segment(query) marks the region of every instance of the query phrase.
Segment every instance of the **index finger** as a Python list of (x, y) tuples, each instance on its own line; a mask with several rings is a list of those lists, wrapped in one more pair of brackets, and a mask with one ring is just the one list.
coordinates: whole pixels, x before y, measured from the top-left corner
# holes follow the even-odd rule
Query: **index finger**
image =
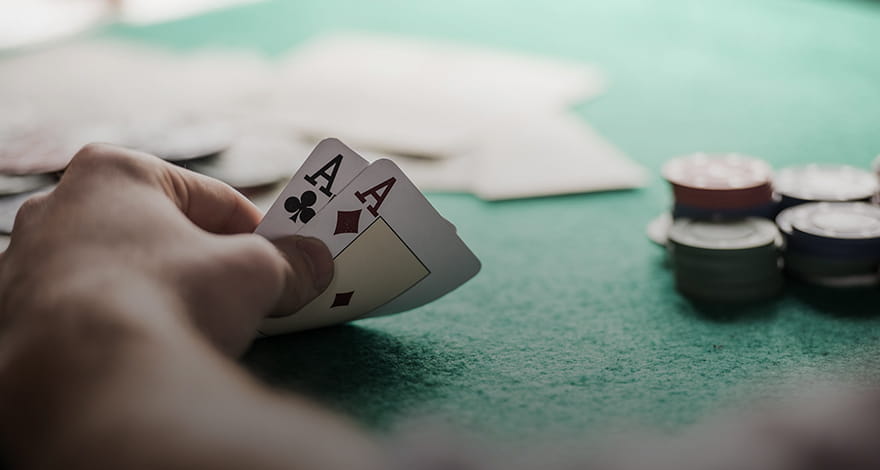
[(106, 144), (88, 144), (74, 156), (63, 177), (60, 186), (64, 185), (69, 173), (76, 178), (107, 178), (109, 174), (117, 181), (142, 181), (163, 192), (191, 222), (206, 231), (218, 234), (235, 234), (252, 232), (260, 222), (262, 215), (257, 207), (234, 189), (221, 181), (178, 167), (149, 154)]

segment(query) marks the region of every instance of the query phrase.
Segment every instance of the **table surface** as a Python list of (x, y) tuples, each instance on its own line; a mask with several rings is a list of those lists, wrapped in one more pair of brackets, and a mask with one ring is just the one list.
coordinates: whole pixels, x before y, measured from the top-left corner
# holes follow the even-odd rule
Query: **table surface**
[(870, 378), (880, 335), (880, 289), (832, 291), (790, 282), (780, 299), (743, 308), (707, 308), (693, 305), (676, 293), (661, 250), (645, 238), (644, 224), (669, 205), (669, 190), (657, 174), (666, 158), (699, 150), (733, 150), (763, 157), (777, 166), (813, 162), (838, 162), (867, 167), (880, 148), (880, 3), (854, 0), (578, 1), (449, 0), (441, 2), (301, 0), (261, 3), (158, 26), (109, 28), (106, 34), (184, 49), (219, 45), (280, 54), (316, 33), (331, 30), (383, 31), (454, 40), (595, 63), (606, 71), (611, 82), (607, 94), (577, 110), (596, 128), (656, 175), (643, 190), (489, 203), (467, 195), (430, 194), (431, 200), (484, 262), (479, 277), (443, 299), (406, 314), (340, 327), (259, 341), (244, 361), (273, 385), (304, 392), (380, 431), (417, 415), (429, 415), (482, 433), (528, 435), (543, 432), (583, 433), (639, 423), (674, 430), (730, 403), (738, 403), (784, 382), (831, 377), (835, 370)]

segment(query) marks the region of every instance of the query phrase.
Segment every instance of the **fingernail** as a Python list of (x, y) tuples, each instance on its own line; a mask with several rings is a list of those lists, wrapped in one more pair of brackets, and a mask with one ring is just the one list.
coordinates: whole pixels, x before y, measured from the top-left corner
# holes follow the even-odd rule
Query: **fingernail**
[(334, 266), (332, 257), (328, 249), (324, 243), (316, 238), (306, 237), (301, 237), (296, 242), (296, 247), (304, 254), (310, 269), (315, 288), (320, 292), (324, 291), (329, 285), (333, 277), (333, 270)]

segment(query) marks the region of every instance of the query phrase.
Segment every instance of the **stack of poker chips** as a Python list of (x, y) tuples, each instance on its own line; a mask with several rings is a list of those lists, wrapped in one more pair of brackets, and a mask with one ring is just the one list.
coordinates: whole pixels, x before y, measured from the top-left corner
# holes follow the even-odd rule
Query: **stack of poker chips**
[(880, 207), (863, 202), (847, 203), (822, 202), (801, 204), (782, 211), (777, 218), (777, 223), (784, 236), (786, 248), (784, 255), (786, 273), (814, 284), (843, 287), (875, 284), (880, 263)]
[(871, 172), (847, 165), (810, 164), (785, 168), (778, 171), (773, 179), (774, 189), (780, 200), (780, 210), (811, 202), (868, 202), (876, 193), (878, 188), (877, 177)]
[(673, 219), (686, 218), (708, 220), (732, 220), (748, 217), (762, 217), (771, 219), (776, 216), (777, 202), (774, 196), (772, 176), (772, 170), (769, 164), (757, 158), (736, 154), (712, 154), (698, 153), (673, 159), (666, 163), (662, 170), (663, 177), (670, 183), (674, 200), (672, 211)]
[[(781, 266), (789, 276), (817, 285), (840, 287), (872, 285), (880, 283), (880, 211), (878, 194), (880, 170), (880, 155), (874, 163), (875, 174), (847, 165), (813, 164), (783, 168), (774, 175), (769, 165), (759, 159), (733, 154), (696, 154), (673, 159), (663, 167), (663, 176), (670, 183), (675, 202), (672, 211), (657, 218), (648, 227), (649, 238), (668, 248), (678, 290), (689, 297), (722, 302), (766, 298), (780, 291), (781, 283)], [(776, 242), (770, 242), (775, 229)]]
[(750, 217), (734, 221), (718, 221), (714, 222), (680, 219), (674, 221), (667, 233), (667, 243), (675, 275), (676, 287), (683, 294), (695, 299), (710, 301), (741, 302), (761, 300), (778, 294), (782, 289), (783, 281), (779, 265), (780, 234), (773, 222), (766, 219)]

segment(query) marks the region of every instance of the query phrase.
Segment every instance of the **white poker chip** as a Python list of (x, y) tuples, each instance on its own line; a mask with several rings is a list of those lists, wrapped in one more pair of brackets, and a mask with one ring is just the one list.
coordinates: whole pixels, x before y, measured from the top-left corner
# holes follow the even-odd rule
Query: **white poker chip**
[(666, 246), (668, 232), (673, 222), (671, 214), (667, 212), (660, 215), (653, 219), (646, 227), (646, 232), (649, 239), (653, 242), (661, 246)]
[(700, 221), (689, 219), (679, 219), (673, 223), (668, 233), (669, 241), (681, 245), (711, 250), (737, 250), (764, 247), (778, 244), (780, 239), (779, 231), (774, 223), (768, 220), (760, 218), (747, 218), (742, 220), (719, 222)]
[(774, 190), (782, 196), (796, 199), (810, 201), (851, 201), (868, 199), (874, 195), (878, 189), (877, 177), (870, 172), (855, 167), (844, 165), (833, 165), (809, 164), (809, 165), (790, 167), (779, 170), (773, 180)]
[(19, 175), (42, 174), (61, 170), (66, 166), (73, 154), (59, 137), (57, 130), (37, 127), (23, 130), (19, 129), (12, 130), (0, 129), (0, 173), (8, 175)]
[(172, 162), (178, 162), (197, 159), (217, 154), (231, 147), (236, 140), (236, 129), (229, 123), (218, 120), (175, 119), (177, 120), (160, 120), (132, 123), (127, 136), (129, 146)]
[(769, 164), (757, 158), (734, 153), (711, 154), (705, 153), (697, 153), (690, 155), (671, 159), (662, 167), (662, 174), (665, 179), (675, 185), (692, 188), (719, 190), (747, 189), (767, 184), (772, 178), (772, 169)]
[(283, 180), (292, 176), (305, 159), (311, 149), (310, 145), (296, 139), (271, 135), (254, 134), (241, 137), (228, 149), (213, 157), (181, 163), (181, 165), (189, 169), (223, 181), (232, 186), (240, 189), (266, 186)]
[(33, 175), (12, 176), (0, 174), (0, 196), (6, 196), (19, 194), (50, 186), (56, 182), (56, 178), (50, 175), (41, 174)]
[(796, 230), (812, 235), (828, 238), (854, 240), (866, 240), (880, 238), (880, 207), (865, 203), (833, 203), (823, 202), (803, 204), (784, 210), (777, 218), (777, 222), (781, 230), (789, 234)]

